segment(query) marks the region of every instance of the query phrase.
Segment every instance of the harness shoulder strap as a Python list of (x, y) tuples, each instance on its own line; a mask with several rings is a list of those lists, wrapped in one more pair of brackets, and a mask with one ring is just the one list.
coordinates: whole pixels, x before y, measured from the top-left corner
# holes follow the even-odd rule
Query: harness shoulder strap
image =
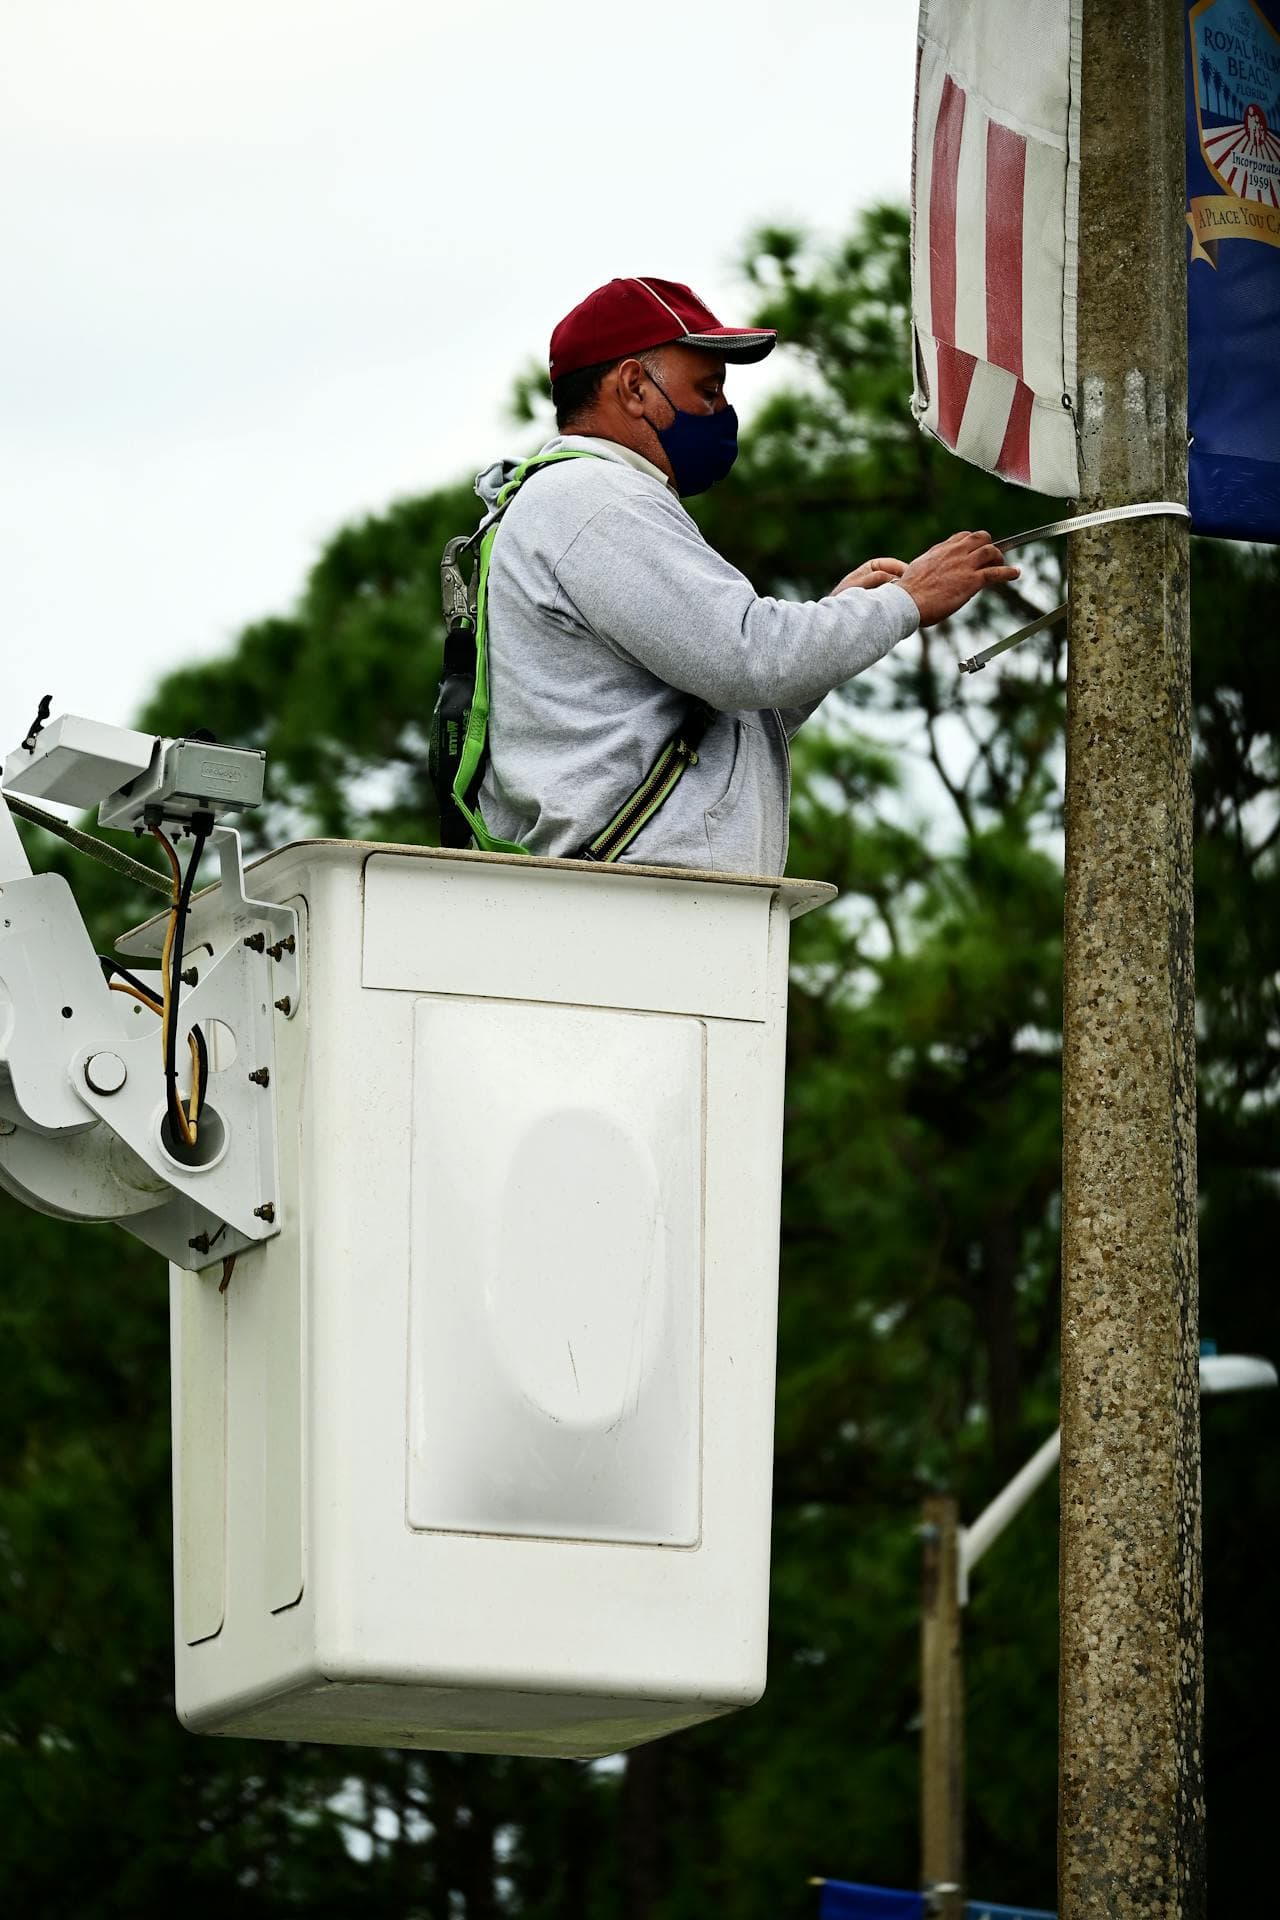
[(525, 481), (535, 472), (566, 460), (600, 457), (586, 451), (574, 450), (535, 456), (520, 464), (498, 494), (494, 510), (478, 531), (480, 541), (475, 606), (475, 685), (458, 768), (453, 785), (453, 801), (481, 851), (523, 854), (528, 850), (518, 843), (508, 842), (490, 833), (480, 812), (477, 798), (487, 756), (488, 719), (490, 708), (487, 656), (487, 623), (488, 581), (493, 544), (503, 515)]

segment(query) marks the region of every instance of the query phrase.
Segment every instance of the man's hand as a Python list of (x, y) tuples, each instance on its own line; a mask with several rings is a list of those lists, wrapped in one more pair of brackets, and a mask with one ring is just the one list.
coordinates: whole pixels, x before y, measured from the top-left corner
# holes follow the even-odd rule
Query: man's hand
[(831, 590), (834, 595), (852, 588), (874, 588), (890, 580), (898, 580), (906, 571), (906, 563), (892, 557), (869, 560), (847, 575)]
[(916, 602), (922, 627), (933, 625), (959, 610), (982, 589), (1019, 578), (1020, 569), (1005, 563), (1005, 557), (986, 531), (956, 533), (911, 562), (900, 574), (899, 583)]

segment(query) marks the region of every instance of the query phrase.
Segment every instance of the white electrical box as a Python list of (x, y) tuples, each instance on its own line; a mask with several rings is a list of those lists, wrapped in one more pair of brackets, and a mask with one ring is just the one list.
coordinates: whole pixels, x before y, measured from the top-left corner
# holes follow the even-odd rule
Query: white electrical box
[(3, 786), (17, 794), (80, 808), (95, 806), (104, 794), (147, 771), (157, 753), (156, 737), (67, 713), (54, 719), (36, 735), (32, 747), (19, 746), (4, 759)]
[[(178, 1711), (199, 1732), (520, 1754), (601, 1756), (753, 1702), (765, 1683), (788, 921), (833, 895), (814, 883), (316, 841), (271, 854), (251, 870), (257, 896), (296, 908), (302, 933), (301, 1006), (278, 1029), (272, 1083), (278, 1129), (277, 1237), (195, 1274), (172, 1269)], [(187, 945), (219, 925), (220, 888), (196, 900)], [(219, 1034), (221, 1065), (239, 1037)]]

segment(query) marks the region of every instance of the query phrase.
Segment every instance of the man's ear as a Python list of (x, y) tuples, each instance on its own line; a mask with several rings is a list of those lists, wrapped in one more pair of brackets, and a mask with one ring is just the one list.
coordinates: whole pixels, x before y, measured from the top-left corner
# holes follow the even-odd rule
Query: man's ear
[(628, 358), (622, 360), (615, 369), (613, 377), (616, 383), (616, 392), (620, 404), (630, 417), (638, 419), (644, 415), (647, 403), (643, 388), (649, 377), (647, 370), (638, 358)]

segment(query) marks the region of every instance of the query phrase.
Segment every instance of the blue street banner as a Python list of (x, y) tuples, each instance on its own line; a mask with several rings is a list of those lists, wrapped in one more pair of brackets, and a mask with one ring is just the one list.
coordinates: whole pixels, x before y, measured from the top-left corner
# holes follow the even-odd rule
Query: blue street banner
[(1185, 0), (1187, 206), (1190, 252), (1188, 275), (1189, 433), (1189, 504), (1196, 533), (1270, 543), (1280, 542), (1280, 114), (1280, 0)]
[(1058, 1920), (1052, 1912), (1021, 1906), (1012, 1906), (970, 1901), (965, 1907), (965, 1920)]
[(922, 1893), (902, 1891), (857, 1883), (828, 1880), (821, 1883), (819, 1920), (924, 1920), (925, 1901)]
[[(925, 1920), (927, 1909), (923, 1893), (898, 1890), (860, 1883), (826, 1880), (817, 1883), (820, 1888), (819, 1920)], [(964, 1909), (965, 1920), (1057, 1920), (1053, 1913), (1044, 1910), (974, 1901), (968, 1901)]]

